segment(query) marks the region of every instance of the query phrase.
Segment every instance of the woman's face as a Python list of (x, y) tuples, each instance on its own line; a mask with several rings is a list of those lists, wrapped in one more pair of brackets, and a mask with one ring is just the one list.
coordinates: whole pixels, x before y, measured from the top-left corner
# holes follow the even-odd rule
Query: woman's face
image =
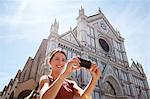
[(60, 52), (57, 52), (53, 57), (50, 62), (52, 70), (55, 71), (61, 72), (65, 64), (66, 60), (66, 58), (64, 54)]

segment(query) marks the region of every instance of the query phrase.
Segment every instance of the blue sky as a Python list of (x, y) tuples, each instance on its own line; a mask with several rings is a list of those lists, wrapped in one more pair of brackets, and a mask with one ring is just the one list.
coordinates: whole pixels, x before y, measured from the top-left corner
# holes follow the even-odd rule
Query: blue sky
[(150, 63), (150, 35), (149, 31), (150, 23), (150, 1), (148, 0), (89, 0), (1, 0), (0, 3), (0, 80), (0, 90), (3, 90), (4, 86), (8, 84), (11, 78), (14, 78), (18, 70), (23, 68), (29, 56), (34, 57), (37, 51), (42, 40), (43, 39), (48, 37), (51, 24), (53, 23), (55, 18), (59, 21), (60, 25), (59, 26), (59, 32), (60, 34), (70, 29), (70, 25), (73, 28), (76, 24), (76, 19), (78, 15), (78, 11), (82, 6), (85, 10), (85, 15), (92, 15), (97, 13), (100, 7), (106, 17), (115, 29), (117, 28), (125, 39), (125, 46), (129, 62), (131, 58), (132, 58), (142, 64), (145, 72), (148, 78), (149, 83), (150, 85), (150, 71), (149, 67)]

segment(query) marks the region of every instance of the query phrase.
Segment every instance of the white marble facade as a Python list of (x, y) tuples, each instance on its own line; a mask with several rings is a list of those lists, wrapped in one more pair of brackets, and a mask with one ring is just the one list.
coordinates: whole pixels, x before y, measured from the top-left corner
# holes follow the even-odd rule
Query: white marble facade
[[(133, 62), (131, 66), (129, 66), (125, 48), (124, 43), (124, 39), (119, 31), (114, 29), (102, 12), (100, 10), (97, 14), (90, 16), (86, 16), (82, 7), (79, 11), (79, 15), (77, 18), (77, 25), (76, 27), (61, 35), (59, 35), (56, 48), (58, 47), (62, 49), (67, 53), (69, 59), (75, 55), (79, 55), (84, 58), (93, 61), (95, 61), (98, 65), (102, 72), (102, 76), (99, 80), (92, 95), (93, 99), (149, 99), (149, 89), (146, 77), (141, 65), (141, 64)], [(72, 76), (71, 76), (83, 89), (85, 86), (88, 82), (90, 77), (84, 69), (82, 69), (82, 70), (74, 72)]]
[[(134, 60), (131, 66), (129, 65), (125, 48), (124, 43), (124, 39), (119, 31), (114, 29), (105, 16), (100, 10), (94, 15), (86, 16), (82, 7), (79, 11), (79, 15), (77, 18), (77, 23), (76, 27), (70, 29), (66, 32), (60, 35), (59, 35), (58, 31), (59, 27), (59, 23), (55, 20), (54, 24), (51, 25), (50, 32), (48, 39), (43, 40), (34, 58), (29, 58), (23, 70), (19, 70), (16, 76), (4, 89), (0, 94), (0, 99), (5, 99), (7, 98), (14, 99), (18, 97), (21, 99), (30, 92), (29, 89), (32, 90), (34, 85), (38, 82), (40, 77), (44, 74), (51, 72), (49, 68), (46, 63), (46, 57), (49, 52), (55, 48), (60, 48), (68, 55), (68, 59), (74, 56), (79, 55), (83, 58), (96, 62), (101, 70), (102, 75), (99, 79), (92, 95), (92, 99), (148, 99), (150, 98), (148, 82), (146, 76), (140, 63), (135, 63)], [(76, 71), (70, 77), (77, 82), (80, 87), (84, 88), (90, 79), (90, 75), (84, 69)]]

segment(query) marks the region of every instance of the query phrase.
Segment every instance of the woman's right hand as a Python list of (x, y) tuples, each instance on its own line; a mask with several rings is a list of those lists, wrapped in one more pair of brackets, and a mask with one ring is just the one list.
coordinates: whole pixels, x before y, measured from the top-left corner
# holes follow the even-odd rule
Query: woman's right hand
[(64, 69), (61, 74), (62, 75), (66, 77), (67, 77), (75, 70), (79, 69), (80, 67), (80, 63), (79, 56), (75, 56), (77, 57), (74, 57), (68, 60), (65, 65), (64, 68)]

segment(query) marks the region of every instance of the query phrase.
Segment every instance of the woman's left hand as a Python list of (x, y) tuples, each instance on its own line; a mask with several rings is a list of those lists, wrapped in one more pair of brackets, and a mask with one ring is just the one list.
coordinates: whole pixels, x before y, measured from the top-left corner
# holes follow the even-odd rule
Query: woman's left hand
[(94, 63), (92, 63), (90, 70), (89, 70), (91, 74), (93, 80), (97, 81), (100, 77), (101, 75), (101, 71), (99, 67)]
[(98, 66), (94, 63), (92, 63), (90, 69), (86, 69), (89, 73), (90, 71), (90, 73), (92, 77), (87, 85), (80, 96), (81, 96), (81, 99), (84, 99), (91, 96), (91, 94), (93, 91), (95, 87), (97, 82), (100, 78), (101, 74), (101, 71), (99, 67), (98, 69)]

